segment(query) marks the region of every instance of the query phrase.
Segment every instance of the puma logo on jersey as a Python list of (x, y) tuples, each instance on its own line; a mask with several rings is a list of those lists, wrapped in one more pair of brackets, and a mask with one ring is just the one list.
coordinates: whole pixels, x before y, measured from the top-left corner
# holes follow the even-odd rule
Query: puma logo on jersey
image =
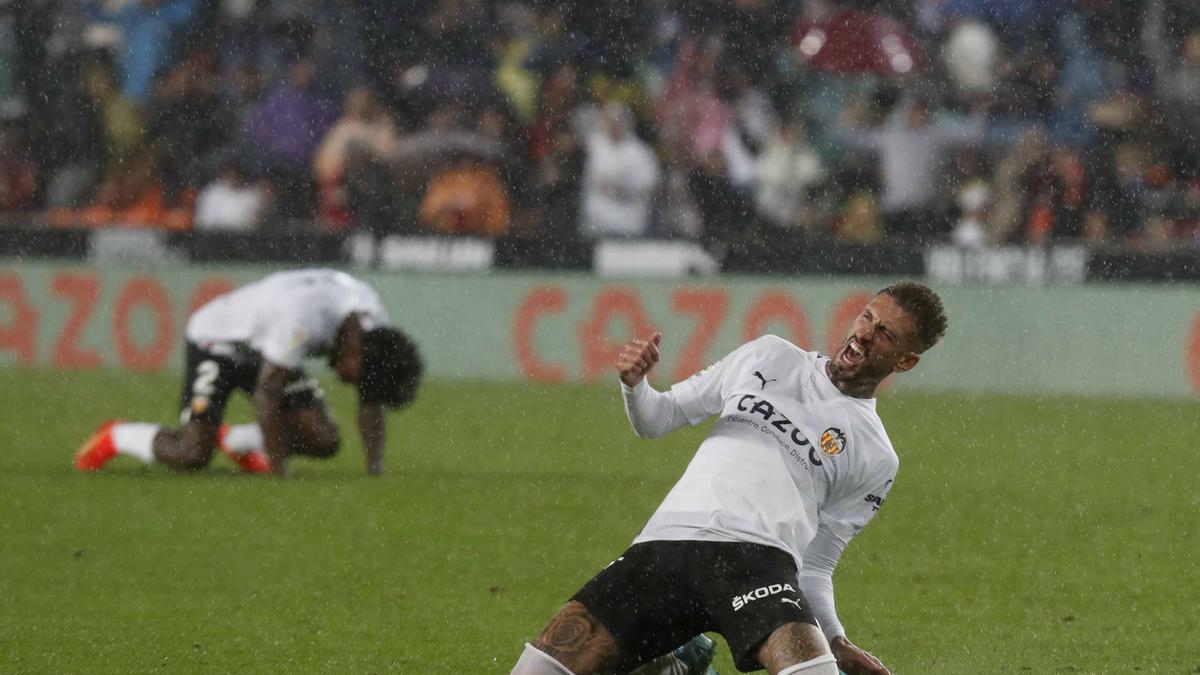
[(796, 600), (788, 598), (780, 598), (781, 602), (793, 604), (797, 609), (799, 611), (804, 612), (804, 609), (800, 602)]
[(747, 593), (733, 597), (732, 604), (734, 611), (738, 611), (748, 604), (756, 600), (778, 594), (786, 590), (795, 593), (795, 590), (789, 583), (783, 584), (774, 584), (757, 588)]
[(753, 375), (761, 380), (761, 384), (760, 391), (765, 389), (766, 383), (778, 381), (776, 378), (768, 379), (759, 371), (754, 371)]

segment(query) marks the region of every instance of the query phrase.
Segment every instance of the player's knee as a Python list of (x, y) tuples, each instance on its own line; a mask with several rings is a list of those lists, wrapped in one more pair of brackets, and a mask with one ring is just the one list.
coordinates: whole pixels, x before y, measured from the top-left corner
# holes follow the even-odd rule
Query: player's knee
[[(826, 638), (815, 624), (802, 621), (790, 621), (776, 629), (757, 649), (757, 657), (759, 662), (770, 671), (779, 674), (824, 675), (828, 672), (837, 675), (836, 661), (832, 655)], [(832, 672), (823, 666), (827, 663), (832, 664)]]
[(196, 454), (194, 455), (190, 454), (182, 457), (179, 464), (179, 469), (187, 471), (197, 471), (205, 469), (211, 461), (211, 454), (205, 455)]
[(778, 675), (839, 675), (839, 671), (836, 660), (831, 654), (825, 654), (815, 658), (789, 666), (779, 671)]
[(176, 467), (182, 470), (194, 471), (206, 468), (214, 455), (217, 443), (217, 429), (208, 425), (190, 424), (185, 426), (179, 439), (179, 452)]
[(340, 433), (336, 426), (329, 425), (310, 430), (300, 441), (300, 447), (296, 448), (296, 453), (316, 458), (325, 459), (332, 457), (337, 453), (340, 446)]
[(530, 644), (526, 644), (523, 653), (509, 675), (575, 675), (572, 671), (544, 651)]
[(340, 444), (340, 442), (335, 433), (333, 437), (322, 439), (314, 446), (312, 456), (323, 459), (330, 458), (337, 454)]

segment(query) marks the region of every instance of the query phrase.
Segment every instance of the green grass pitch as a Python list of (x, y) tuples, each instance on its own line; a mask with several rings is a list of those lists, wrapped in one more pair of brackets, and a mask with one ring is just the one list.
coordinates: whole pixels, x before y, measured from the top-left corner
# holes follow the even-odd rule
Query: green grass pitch
[[(430, 382), (412, 409), (391, 417), (388, 476), (367, 479), (353, 427), (351, 393), (334, 385), (328, 391), (348, 440), (341, 454), (327, 463), (297, 461), (291, 482), (238, 475), (223, 457), (204, 475), (176, 475), (120, 458), (98, 476), (73, 474), (70, 455), (99, 422), (111, 416), (171, 422), (179, 383), (173, 376), (4, 370), (0, 379), (0, 672), (171, 672), (506, 673), (522, 647), (565, 598), (627, 545), (686, 464), (704, 429), (683, 430), (660, 441), (638, 441), (628, 429), (614, 387)], [(891, 394), (879, 406), (902, 460), (898, 482), (880, 516), (847, 551), (836, 578), (840, 611), (853, 639), (877, 653), (896, 673), (1200, 673), (1200, 580), (1195, 559), (1200, 550), (1200, 418), (1194, 401)], [(735, 673), (723, 644), (716, 665), (722, 673)], [(232, 410), (233, 420), (249, 419), (244, 401)]]

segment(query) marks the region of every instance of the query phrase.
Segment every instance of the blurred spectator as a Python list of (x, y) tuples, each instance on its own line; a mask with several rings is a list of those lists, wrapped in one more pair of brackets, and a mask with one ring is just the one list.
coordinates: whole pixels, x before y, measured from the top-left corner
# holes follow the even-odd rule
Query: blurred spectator
[(1164, 216), (1159, 214), (1152, 214), (1143, 221), (1139, 230), (1136, 234), (1133, 241), (1138, 248), (1148, 251), (1159, 251), (1171, 248), (1176, 242), (1175, 225)]
[(530, 159), (538, 163), (552, 153), (554, 145), (561, 142), (561, 134), (573, 132), (570, 128), (572, 113), (581, 102), (581, 95), (578, 68), (573, 64), (568, 63), (560, 66), (551, 74), (542, 90), (538, 108), (531, 126), (528, 151)]
[(119, 5), (119, 9), (110, 12), (106, 9), (113, 4), (94, 0), (85, 0), (87, 8), (95, 19), (115, 21), (120, 30), (123, 49), (121, 57), (122, 81), (124, 94), (136, 104), (141, 104), (149, 97), (153, 77), (167, 63), (172, 43), (180, 28), (186, 24), (196, 11), (197, 0), (130, 0)]
[(420, 207), (420, 218), (427, 227), (444, 234), (461, 234), (491, 236), (503, 234), (508, 229), (510, 204), (496, 168), (465, 159), (440, 171), (431, 178), (428, 189)]
[(691, 168), (687, 175), (687, 184), (702, 220), (701, 240), (708, 244), (720, 247), (738, 246), (745, 240), (753, 236), (758, 223), (748, 194), (737, 189), (730, 180), (721, 152), (709, 152)]
[(665, 91), (657, 103), (658, 120), (663, 141), (669, 149), (670, 154), (686, 161), (696, 161), (720, 149), (724, 133), (732, 115), (728, 107), (718, 94), (717, 85), (718, 61), (725, 45), (718, 39), (710, 37), (699, 44), (689, 40), (681, 45), (675, 67), (670, 77)]
[(1155, 91), (1161, 99), (1169, 132), (1180, 141), (1174, 144), (1174, 158), (1180, 170), (1193, 177), (1200, 177), (1200, 24), (1185, 33), (1180, 50), (1173, 49), (1165, 34), (1166, 0), (1146, 0), (1146, 21), (1143, 31), (1142, 42), (1153, 73)]
[[(359, 86), (347, 95), (342, 115), (324, 137), (314, 156), (313, 165), (318, 185), (318, 214), (328, 223), (338, 227), (345, 227), (354, 223), (355, 219), (347, 185), (348, 176), (365, 177), (375, 172), (390, 173), (387, 163), (393, 160), (398, 150), (399, 140), (391, 117), (379, 106), (370, 88)], [(388, 185), (374, 185), (374, 190), (388, 190)]]
[(147, 113), (147, 134), (160, 150), (160, 165), (166, 190), (170, 199), (178, 199), (183, 193), (200, 185), (205, 177), (210, 176), (234, 136), (234, 117), (218, 91), (216, 54), (209, 49), (201, 47), (188, 51), (183, 58), (164, 73), (157, 83)]
[(0, 6), (0, 119), (22, 112), (25, 107), (24, 98), (18, 75), (20, 67), (20, 51), (18, 45), (18, 33), (20, 26), (18, 18), (9, 14), (4, 7)]
[(33, 205), (37, 186), (36, 165), (28, 158), (23, 131), (19, 122), (11, 121), (0, 124), (0, 213), (20, 212), (30, 209)]
[(1042, 129), (1032, 128), (1024, 133), (1008, 155), (1001, 160), (996, 173), (995, 192), (988, 241), (993, 244), (1011, 241), (1020, 241), (1025, 234), (1021, 228), (1027, 209), (1025, 189), (1027, 183), (1026, 178), (1047, 157), (1046, 136)]
[(421, 27), (425, 38), (422, 52), (427, 64), (435, 68), (444, 68), (452, 71), (469, 67), (487, 65), (489, 57), (478, 36), (486, 34), (489, 18), (484, 4), (479, 0), (437, 0), (436, 5)]
[(255, 104), (263, 94), (265, 85), (262, 73), (252, 65), (239, 65), (224, 79), (219, 93), (225, 106), (234, 116), (233, 127), (236, 131), (245, 129), (248, 119), (254, 108)]
[(322, 137), (334, 119), (332, 106), (313, 91), (313, 68), (311, 62), (301, 60), (292, 66), (289, 77), (270, 90), (254, 105), (246, 119), (243, 134), (244, 151), (248, 157), (258, 161), (280, 190), (279, 199), (281, 214), (288, 217), (300, 217), (313, 213), (314, 193), (310, 175), (311, 159)]
[(594, 114), (581, 119), (580, 123), (585, 153), (581, 215), (581, 231), (589, 237), (596, 238), (615, 236), (624, 237), (644, 236), (649, 228), (650, 202), (658, 185), (661, 173), (657, 159), (649, 147), (634, 134), (632, 114), (624, 104), (612, 102)]
[(975, 249), (984, 247), (988, 243), (987, 212), (990, 196), (990, 189), (984, 181), (976, 179), (966, 184), (960, 189), (956, 198), (956, 204), (959, 210), (959, 217), (951, 232), (950, 238), (952, 243), (962, 248)]
[(823, 179), (825, 170), (821, 159), (808, 143), (803, 127), (797, 123), (789, 123), (780, 128), (777, 133), (767, 139), (762, 154), (758, 157), (757, 186), (754, 197), (757, 213), (771, 224), (780, 227), (795, 227), (812, 228), (816, 226), (816, 215), (810, 207), (809, 191)]
[(251, 109), (243, 132), (250, 149), (262, 155), (266, 161), (298, 166), (308, 163), (322, 136), (333, 120), (332, 106), (313, 91), (313, 68), (311, 62), (301, 60), (292, 66), (289, 77), (267, 92)]
[(1025, 200), (1023, 211), (1023, 242), (1039, 246), (1050, 244), (1052, 239), (1077, 238), (1082, 234), (1082, 228), (1087, 186), (1080, 162), (1069, 148), (1059, 147), (1044, 153), (1026, 169), (1022, 177)]
[(848, 117), (850, 124), (842, 129), (842, 140), (852, 147), (878, 152), (883, 185), (882, 206), (887, 218), (889, 234), (925, 236), (940, 234), (942, 216), (935, 212), (935, 199), (941, 187), (938, 170), (945, 159), (945, 152), (954, 146), (975, 144), (982, 141), (983, 124), (978, 120), (963, 122), (931, 121), (928, 100), (915, 96), (890, 116), (886, 122), (873, 128), (857, 125)]
[(77, 211), (60, 211), (52, 214), (52, 223), (67, 225), (80, 224), (98, 226), (145, 227), (181, 230), (190, 227), (190, 212), (185, 209), (169, 209), (158, 171), (155, 154), (148, 148), (144, 148), (135, 155), (119, 165), (99, 186), (91, 205)]
[(959, 94), (967, 98), (975, 98), (983, 96), (991, 91), (996, 81), (996, 67), (999, 56), (999, 44), (994, 32), (984, 23), (971, 20), (960, 20), (950, 29), (942, 54), (947, 70)]
[(501, 101), (495, 101), (482, 107), (477, 114), (477, 133), (484, 142), (481, 147), (492, 147), (497, 151), (495, 160), (512, 207), (510, 227), (524, 231), (536, 229), (540, 226), (540, 205), (535, 198), (536, 191), (532, 165), (524, 150), (528, 147), (528, 139), (515, 110)]
[(532, 165), (532, 191), (536, 195), (531, 201), (536, 205), (541, 205), (540, 219), (543, 227), (559, 232), (574, 231), (579, 212), (580, 182), (583, 171), (583, 147), (570, 127), (570, 115), (579, 102), (578, 71), (573, 65), (565, 65), (556, 70), (543, 89), (535, 119), (530, 129), (527, 155)]
[(107, 154), (104, 129), (101, 112), (86, 90), (84, 73), (92, 66), (81, 54), (72, 52), (45, 65), (48, 83), (42, 89), (46, 99), (40, 115), (31, 115), (29, 120), (31, 149), (45, 179), (43, 206), (51, 209), (78, 207), (85, 201), (95, 183), (100, 180)]
[(870, 191), (860, 190), (850, 196), (842, 212), (835, 220), (834, 231), (838, 239), (844, 242), (855, 244), (872, 244), (881, 241), (884, 235), (882, 221), (875, 196)]
[(231, 161), (222, 170), (216, 179), (200, 190), (196, 203), (194, 226), (196, 230), (226, 230), (249, 231), (259, 227), (270, 205), (270, 191), (262, 181), (252, 184), (246, 180), (242, 170)]
[(91, 102), (98, 110), (103, 133), (106, 162), (110, 167), (119, 165), (133, 156), (142, 147), (143, 135), (143, 127), (140, 115), (130, 100), (121, 94), (116, 85), (115, 76), (109, 68), (101, 62), (95, 62), (87, 67), (83, 74), (84, 87)]

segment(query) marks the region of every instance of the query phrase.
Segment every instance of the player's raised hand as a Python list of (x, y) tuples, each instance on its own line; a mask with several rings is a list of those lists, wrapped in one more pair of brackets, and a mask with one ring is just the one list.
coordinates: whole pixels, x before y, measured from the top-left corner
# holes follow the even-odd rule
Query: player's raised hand
[(891, 675), (890, 671), (875, 656), (851, 643), (845, 636), (834, 637), (830, 644), (831, 650), (837, 661), (839, 669), (848, 675)]
[(660, 359), (659, 345), (662, 338), (662, 332), (655, 332), (648, 340), (634, 339), (627, 343), (621, 348), (617, 361), (620, 380), (629, 387), (636, 386), (654, 366)]

